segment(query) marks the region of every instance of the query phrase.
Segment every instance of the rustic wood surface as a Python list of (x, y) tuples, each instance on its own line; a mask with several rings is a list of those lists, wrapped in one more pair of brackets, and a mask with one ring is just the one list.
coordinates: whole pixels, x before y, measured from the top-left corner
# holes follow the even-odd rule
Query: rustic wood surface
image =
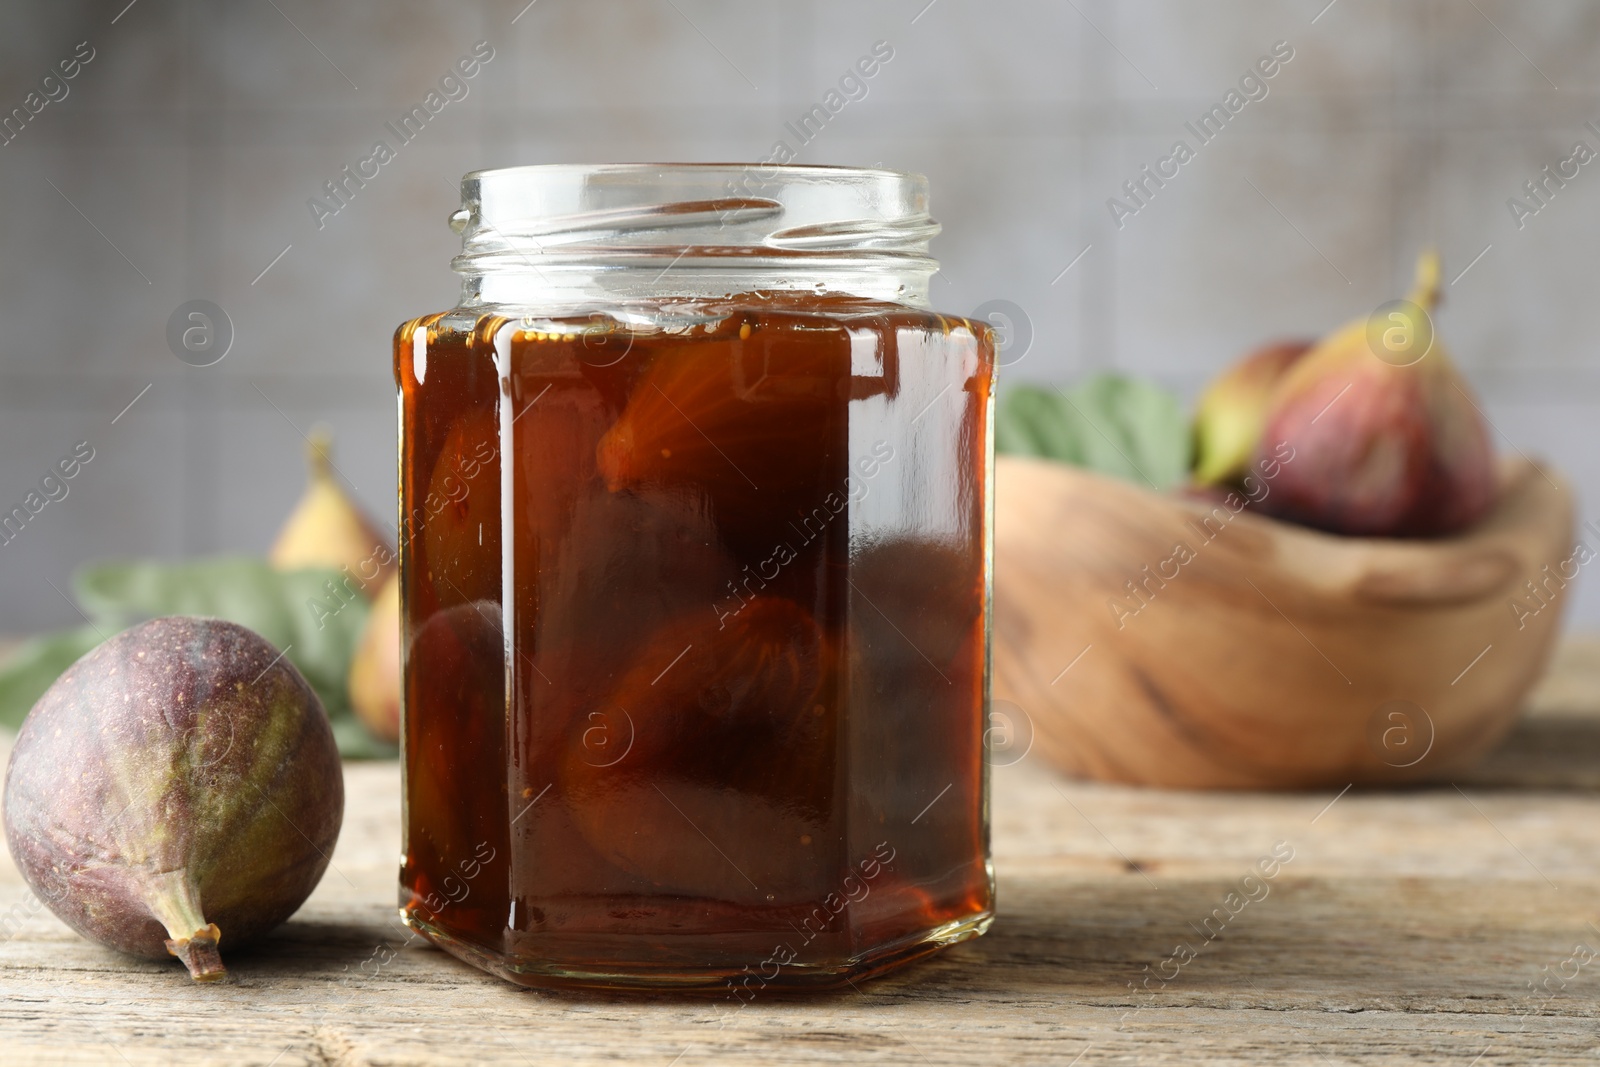
[[(1421, 1062), (1458, 1065), (1596, 1062), (1600, 1051), (1600, 936), (1600, 640), (1567, 641), (1525, 720), (1484, 764), (1453, 782), (1405, 789), (1262, 793), (1182, 793), (1064, 780), (1032, 754), (994, 774), (994, 844), (1000, 915), (990, 934), (848, 994), (761, 997), (742, 1010), (722, 1001), (528, 992), (494, 980), (408, 937), (392, 920), (399, 810), (397, 768), (380, 763), (348, 766), (349, 812), (332, 868), (309, 903), (264, 947), (230, 955), (231, 984), (196, 987), (178, 967), (124, 958), (78, 938), (35, 902), (7, 859), (0, 869), (0, 1061), (6, 1064), (604, 1064), (797, 1063), (1004, 1064)], [(1208, 943), (1204, 922), (1278, 841), (1294, 856)], [(1136, 995), (1147, 973), (1177, 976)], [(1196, 950), (1194, 959), (1168, 963), (1180, 943)]]

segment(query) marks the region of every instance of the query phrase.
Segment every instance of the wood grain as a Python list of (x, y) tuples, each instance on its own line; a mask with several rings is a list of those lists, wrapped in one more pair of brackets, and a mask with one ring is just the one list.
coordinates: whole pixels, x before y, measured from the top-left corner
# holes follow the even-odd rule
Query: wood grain
[[(1064, 780), (1034, 754), (995, 771), (994, 832), (1000, 915), (989, 935), (849, 994), (762, 997), (745, 1009), (717, 1000), (538, 993), (507, 986), (412, 940), (392, 922), (399, 806), (394, 765), (348, 764), (349, 813), (333, 867), (307, 906), (263, 947), (229, 956), (232, 984), (199, 988), (171, 966), (124, 958), (80, 939), (30, 901), (12, 866), (0, 865), (0, 1061), (10, 1064), (658, 1064), (922, 1064), (1415, 1063), (1456, 1064), (1593, 1063), (1600, 1052), (1600, 958), (1546, 995), (1528, 991), (1582, 945), (1600, 951), (1600, 641), (1569, 642), (1527, 716), (1486, 763), (1449, 785), (1268, 794), (1167, 791)], [(1294, 855), (1209, 941), (1205, 921), (1278, 841)], [(1137, 996), (1130, 988), (1185, 943), (1197, 952), (1167, 985)]]

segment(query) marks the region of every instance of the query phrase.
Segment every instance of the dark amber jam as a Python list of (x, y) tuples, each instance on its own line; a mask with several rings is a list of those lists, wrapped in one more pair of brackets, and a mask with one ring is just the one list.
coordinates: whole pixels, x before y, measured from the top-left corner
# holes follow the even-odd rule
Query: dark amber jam
[(663, 302), (627, 313), (558, 318), (456, 312), (409, 321), (396, 333), (395, 366), (402, 410), (405, 836), (400, 898), (407, 921), (449, 951), (524, 985), (701, 986), (746, 999), (764, 987), (842, 984), (982, 932), (992, 916), (985, 751), (991, 336), (983, 324), (855, 298), (753, 294), (715, 302)]

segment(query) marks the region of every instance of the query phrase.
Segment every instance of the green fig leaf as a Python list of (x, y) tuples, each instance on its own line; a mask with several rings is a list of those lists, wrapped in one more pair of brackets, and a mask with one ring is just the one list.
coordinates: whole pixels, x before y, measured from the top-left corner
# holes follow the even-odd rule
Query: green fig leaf
[(1191, 464), (1192, 440), (1187, 416), (1177, 397), (1151, 384), (1123, 376), (1098, 373), (1068, 390), (1026, 385), (1013, 386), (997, 406), (995, 418), (996, 451), (1004, 453), (1035, 456), (1075, 465), (1161, 491), (1184, 481)]
[(155, 561), (114, 561), (85, 566), (74, 575), (75, 592), (81, 605), (107, 635), (147, 618), (169, 615), (215, 616), (250, 628), (283, 651), (317, 693), (332, 721), (342, 754), (364, 758), (392, 755), (395, 749), (369, 739), (363, 744), (347, 692), (348, 673), (370, 606), (365, 596), (349, 588), (336, 595), (346, 577), (336, 570), (316, 568), (281, 573), (259, 557), (230, 556), (175, 563)]
[(394, 759), (400, 754), (397, 746), (374, 736), (351, 711), (331, 719), (331, 723), (337, 747), (341, 755), (347, 759)]
[(1077, 432), (1085, 428), (1059, 392), (1031, 385), (1020, 385), (1009, 390), (997, 406), (995, 417), (995, 446), (997, 452), (1041, 457), (1081, 466), (1086, 464), (1086, 456)]
[(85, 626), (36, 637), (21, 643), (0, 663), (0, 727), (14, 731), (18, 729), (33, 705), (66, 669), (101, 642), (102, 633), (91, 626)]

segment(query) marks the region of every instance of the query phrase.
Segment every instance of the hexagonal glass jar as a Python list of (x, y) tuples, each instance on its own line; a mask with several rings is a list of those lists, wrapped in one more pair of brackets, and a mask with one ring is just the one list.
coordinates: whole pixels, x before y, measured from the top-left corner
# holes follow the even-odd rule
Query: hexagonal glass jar
[(400, 410), (405, 818), (400, 904), (407, 923), (450, 952), (518, 984), (702, 988), (746, 1001), (766, 988), (844, 984), (984, 932), (992, 917), (985, 713), (988, 701), (993, 345), (988, 326), (927, 308), (932, 235), (925, 178), (880, 170), (710, 165), (534, 166), (469, 174), (463, 182), (460, 306), (402, 324), (393, 349)]

